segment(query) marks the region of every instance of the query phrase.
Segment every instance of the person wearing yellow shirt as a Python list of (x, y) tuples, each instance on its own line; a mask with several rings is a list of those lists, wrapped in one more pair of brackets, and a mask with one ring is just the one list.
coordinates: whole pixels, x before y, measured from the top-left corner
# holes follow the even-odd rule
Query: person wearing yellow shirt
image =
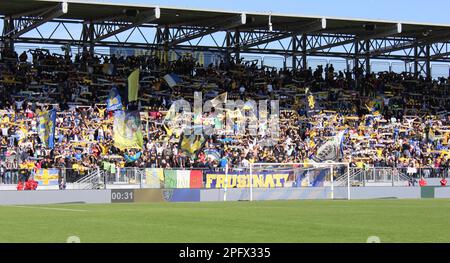
[(105, 115), (106, 108), (97, 108), (97, 109), (99, 113), (99, 117), (102, 119), (104, 119)]
[(382, 157), (383, 150), (379, 148), (375, 151), (377, 151), (377, 155), (378, 157)]
[(357, 162), (356, 163), (356, 167), (359, 168), (364, 168), (364, 163), (365, 162), (359, 161)]
[(79, 171), (79, 169), (80, 165), (76, 163), (75, 162), (72, 166), (72, 169), (78, 171)]
[(3, 118), (2, 122), (7, 123), (9, 123), (10, 119), (6, 114)]
[(103, 155), (107, 155), (108, 151), (108, 146), (103, 144), (99, 144), (99, 145), (101, 149), (101, 154)]

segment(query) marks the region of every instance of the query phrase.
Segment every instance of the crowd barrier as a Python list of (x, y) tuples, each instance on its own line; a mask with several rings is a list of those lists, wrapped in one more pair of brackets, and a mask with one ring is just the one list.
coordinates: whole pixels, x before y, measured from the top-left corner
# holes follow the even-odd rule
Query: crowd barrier
[(357, 168), (353, 167), (349, 169), (364, 171), (361, 174), (360, 180), (385, 181), (392, 180), (392, 177), (405, 176), (412, 177), (417, 179), (422, 177), (427, 178), (431, 178), (448, 177), (450, 168), (431, 168), (427, 167), (423, 168), (405, 168), (379, 167), (361, 168)]
[(20, 181), (26, 181), (30, 177), (37, 181), (38, 181), (39, 185), (43, 185), (47, 186), (54, 185), (58, 185), (59, 181), (63, 178), (66, 183), (73, 183), (85, 176), (89, 173), (91, 169), (79, 169), (61, 168), (23, 169), (17, 168), (19, 169), (7, 169), (2, 173), (0, 175), (0, 184), (16, 184)]
[[(105, 185), (134, 185), (139, 188), (183, 189), (185, 188), (200, 189), (246, 188), (250, 187), (250, 171), (230, 170), (228, 177), (223, 170), (219, 168), (214, 169), (198, 168), (190, 170), (154, 168), (118, 168), (113, 170), (101, 170), (102, 178), (98, 179)], [(448, 177), (449, 173), (448, 168), (386, 168), (378, 167), (366, 169), (352, 167), (350, 171), (353, 176), (351, 180), (353, 187), (355, 182), (361, 183), (357, 186), (372, 186), (376, 183), (383, 183), (387, 186), (408, 186), (407, 182), (412, 177), (417, 179), (421, 177), (438, 179), (443, 176)], [(16, 185), (20, 179), (25, 182), (27, 178), (31, 177), (38, 182), (39, 187), (52, 186), (57, 189), (62, 180), (65, 184), (73, 184), (100, 169), (84, 169), (51, 168), (47, 169), (9, 169), (0, 174), (0, 185)], [(293, 176), (292, 172), (284, 171), (273, 171), (275, 172), (254, 173), (252, 183), (254, 188), (276, 188), (299, 187), (302, 185), (300, 176)], [(312, 180), (309, 186), (323, 186), (325, 182), (329, 180), (329, 173), (325, 173)], [(346, 174), (339, 174), (335, 171), (334, 177), (346, 181)]]
[[(253, 178), (253, 187), (258, 188), (273, 188), (296, 187), (301, 185), (294, 178), (293, 173), (285, 172), (273, 172), (255, 173), (250, 177), (250, 171), (230, 171), (227, 176), (221, 169), (211, 170), (196, 170), (184, 170), (153, 168), (120, 168), (114, 173), (106, 172), (105, 179), (105, 184), (109, 185), (114, 184), (132, 184), (139, 185), (139, 188), (153, 188), (176, 189), (190, 188), (193, 189), (203, 188), (208, 189), (237, 188), (246, 188), (250, 187), (251, 177)], [(324, 182), (325, 176), (317, 177), (317, 180), (311, 184), (319, 184)]]

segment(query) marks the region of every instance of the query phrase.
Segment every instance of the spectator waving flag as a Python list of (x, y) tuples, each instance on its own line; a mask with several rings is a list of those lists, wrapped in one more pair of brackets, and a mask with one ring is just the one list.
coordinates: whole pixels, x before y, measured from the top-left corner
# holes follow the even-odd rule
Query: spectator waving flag
[(206, 141), (206, 140), (201, 132), (202, 127), (200, 126), (195, 126), (191, 134), (185, 134), (183, 133), (181, 137), (180, 135), (180, 140), (179, 145), (181, 150), (188, 154), (193, 159), (197, 158), (197, 153), (198, 155), (199, 151), (203, 146)]
[(143, 137), (140, 118), (138, 111), (129, 111), (125, 112), (121, 110), (117, 110), (114, 114), (113, 136), (114, 140), (114, 146), (121, 150), (130, 149), (142, 149), (143, 145)]
[(54, 148), (55, 133), (56, 121), (56, 111), (55, 109), (51, 109), (49, 113), (49, 134), (48, 143), (48, 147), (52, 149)]
[(316, 113), (320, 111), (320, 109), (317, 103), (317, 101), (315, 95), (308, 89), (310, 88), (306, 88), (305, 91), (305, 98), (307, 107), (307, 117), (312, 116)]
[(164, 79), (171, 88), (172, 88), (177, 85), (183, 82), (180, 77), (176, 74), (172, 73), (168, 74), (167, 74), (163, 77)]
[(25, 142), (23, 141), (27, 138), (28, 134), (28, 131), (26, 126), (22, 124), (22, 125), (19, 126), (19, 131), (18, 129), (17, 134), (19, 137), (19, 143)]
[(122, 102), (121, 97), (117, 88), (115, 87), (113, 87), (110, 92), (107, 101), (107, 111), (113, 111), (122, 109)]
[(370, 102), (368, 106), (367, 104), (365, 105), (370, 114), (374, 115), (375, 116), (380, 116), (380, 112), (376, 109), (375, 104), (375, 102), (371, 102), (371, 104)]
[(49, 111), (44, 111), (39, 114), (38, 119), (39, 120), (38, 127), (38, 134), (41, 141), (44, 147), (53, 148), (54, 146), (54, 140), (56, 116), (56, 111), (57, 110), (53, 109)]
[(330, 161), (337, 162), (343, 155), (343, 142), (345, 133), (349, 130), (345, 130), (340, 132), (333, 138), (334, 139), (329, 140), (319, 147), (316, 153), (316, 154), (311, 157), (312, 161), (320, 163), (323, 162)]
[(180, 143), (180, 149), (189, 154), (191, 158), (196, 158), (196, 156), (198, 152), (203, 146), (205, 139), (202, 135), (197, 135), (194, 134), (190, 135), (185, 135), (181, 136)]
[(221, 107), (225, 107), (224, 103), (228, 102), (227, 101), (227, 96), (228, 96), (227, 92), (226, 92), (217, 96), (213, 99), (211, 101), (213, 107), (216, 108)]

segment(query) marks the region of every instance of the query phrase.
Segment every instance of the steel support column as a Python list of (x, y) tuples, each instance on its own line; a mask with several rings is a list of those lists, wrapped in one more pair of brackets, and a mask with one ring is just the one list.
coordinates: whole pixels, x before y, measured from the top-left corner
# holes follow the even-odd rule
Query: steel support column
[(370, 40), (361, 40), (357, 38), (354, 43), (354, 57), (355, 77), (359, 77), (360, 75), (369, 74), (370, 74)]
[(168, 63), (169, 61), (169, 36), (170, 38), (169, 26), (167, 25), (165, 25), (163, 35), (163, 46), (164, 50), (163, 57), (163, 61), (164, 63)]
[(292, 64), (292, 69), (295, 70), (296, 70), (297, 60), (296, 52), (297, 50), (297, 44), (298, 40), (296, 34), (292, 34), (292, 48), (291, 52)]
[(84, 23), (82, 27), (82, 33), (81, 31), (82, 37), (81, 35), (82, 41), (82, 47), (83, 53), (86, 53), (88, 50), (87, 45), (88, 47), (89, 35), (89, 24), (85, 23)]
[(425, 57), (426, 55), (425, 65), (426, 77), (429, 79), (431, 79), (431, 72), (430, 55), (430, 46), (429, 44), (425, 46)]
[(366, 40), (364, 44), (365, 48), (365, 69), (366, 75), (370, 75), (371, 71), (370, 62), (370, 40)]
[(94, 54), (95, 44), (94, 39), (95, 35), (94, 30), (94, 24), (91, 22), (89, 26), (89, 29), (87, 33), (89, 34), (89, 52), (92, 54)]
[(240, 59), (240, 33), (239, 29), (236, 29), (235, 31), (234, 38), (234, 42), (233, 44), (234, 46), (235, 62), (238, 62)]
[(226, 32), (226, 46), (225, 63), (228, 64), (230, 63), (231, 59), (231, 32), (227, 31)]
[(431, 77), (430, 55), (430, 45), (418, 45), (414, 46), (414, 67), (416, 76), (420, 76), (421, 75), (427, 77)]
[(359, 41), (357, 40), (355, 40), (354, 45), (354, 64), (353, 62), (354, 67), (355, 79), (359, 78), (358, 77), (359, 67), (359, 49), (360, 51), (359, 45)]
[(420, 75), (419, 68), (419, 64), (418, 51), (418, 47), (416, 44), (414, 47), (414, 73), (415, 77), (418, 77), (419, 73)]
[(303, 69), (307, 69), (307, 35), (305, 34), (303, 34), (301, 38), (301, 42), (302, 56), (302, 63), (301, 68)]
[(159, 61), (162, 61), (163, 47), (163, 31), (161, 27), (157, 27), (156, 29), (154, 41), (154, 48), (155, 52), (153, 54), (161, 60)]

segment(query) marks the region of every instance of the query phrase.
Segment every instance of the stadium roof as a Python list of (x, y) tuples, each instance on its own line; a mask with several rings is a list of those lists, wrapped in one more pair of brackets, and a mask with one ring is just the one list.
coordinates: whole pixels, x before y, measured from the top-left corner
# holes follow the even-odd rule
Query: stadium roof
[[(80, 0), (9, 0), (0, 2), (0, 17), (3, 21), (3, 31), (0, 41), (0, 45), (14, 47), (14, 43), (27, 43), (67, 45), (88, 48), (93, 51), (97, 46), (150, 49), (164, 54), (164, 59), (168, 59), (167, 53), (170, 49), (179, 50), (220, 52), (220, 57), (228, 61), (233, 57), (240, 57), (240, 53), (269, 54), (283, 56), (285, 65), (288, 58), (292, 59), (291, 68), (307, 67), (307, 56), (337, 57), (346, 58), (347, 67), (358, 67), (369, 73), (371, 69), (370, 59), (400, 60), (406, 63), (414, 63), (414, 72), (431, 76), (431, 61), (440, 62), (450, 62), (450, 24), (433, 24), (377, 20), (293, 15), (272, 13), (242, 12), (182, 8), (150, 5), (121, 4)], [(39, 32), (39, 27), (49, 22), (58, 23), (48, 36)], [(74, 25), (77, 29), (69, 28), (68, 24)], [(132, 33), (141, 35), (131, 38)], [(35, 34), (25, 34), (33, 30)], [(227, 34), (214, 34), (220, 32)]]
[[(130, 17), (123, 16), (125, 10), (139, 10), (139, 12), (151, 11), (158, 7), (160, 11), (160, 17), (151, 23), (160, 25), (195, 26), (203, 27), (210, 26), (214, 21), (230, 19), (243, 14), (238, 12), (215, 10), (193, 9), (148, 5), (123, 4), (89, 1), (68, 0), (68, 12), (58, 18), (81, 20), (107, 21), (113, 18), (117, 21), (131, 22)], [(274, 31), (284, 31), (289, 32), (294, 31), (303, 25), (309, 25), (319, 21), (327, 20), (325, 25), (314, 33), (348, 34), (360, 36), (371, 35), (394, 31), (395, 35), (410, 38), (418, 38), (440, 36), (444, 33), (450, 33), (450, 24), (430, 24), (393, 21), (342, 18), (332, 17), (320, 17), (280, 14), (272, 13), (271, 18)], [(55, 5), (55, 2), (63, 2), (55, 0), (9, 0), (7, 1), (0, 1), (0, 15), (7, 16), (26, 16), (29, 12), (49, 8)], [(261, 13), (249, 12), (245, 14), (247, 22), (239, 27), (243, 31), (250, 28), (253, 30), (267, 30), (269, 19), (269, 13)], [(395, 29), (401, 24), (401, 33), (395, 33)]]

